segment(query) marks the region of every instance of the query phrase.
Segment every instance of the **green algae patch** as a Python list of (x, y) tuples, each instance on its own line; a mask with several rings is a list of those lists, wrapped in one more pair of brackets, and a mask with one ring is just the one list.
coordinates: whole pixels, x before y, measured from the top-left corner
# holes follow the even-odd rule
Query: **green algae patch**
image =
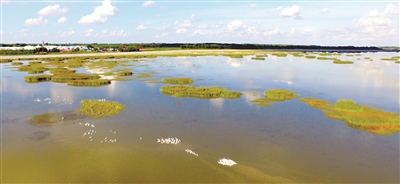
[(164, 78), (163, 81), (164, 83), (177, 84), (192, 84), (193, 82), (194, 81), (190, 78)]
[(231, 92), (226, 89), (227, 88), (213, 87), (198, 87), (198, 88), (191, 86), (162, 86), (160, 90), (163, 94), (178, 97), (184, 97), (203, 98), (207, 98), (205, 99), (214, 98), (240, 98), (241, 93), (239, 92)]
[(343, 61), (339, 59), (334, 59), (333, 62), (335, 64), (352, 64), (355, 62), (349, 61)]
[(299, 97), (298, 96), (297, 94), (289, 90), (281, 89), (277, 89), (273, 90), (266, 90), (265, 93), (265, 98), (261, 98), (251, 101), (252, 102), (256, 104), (258, 106), (271, 106), (276, 102), (281, 102), (295, 98)]
[(67, 82), (71, 80), (87, 80), (100, 79), (100, 76), (98, 74), (94, 74), (76, 73), (67, 73), (69, 74), (64, 74), (55, 76), (52, 78), (52, 82), (59, 82), (63, 83)]
[(38, 75), (34, 76), (24, 76), (24, 78), (25, 82), (32, 83), (42, 82), (51, 81), (51, 78), (54, 76), (52, 75)]
[(101, 118), (113, 116), (118, 115), (125, 107), (124, 105), (117, 102), (111, 101), (88, 100), (87, 100), (84, 100), (80, 102), (81, 108), (76, 111), (79, 115), (80, 114), (93, 118)]
[(399, 114), (385, 111), (371, 107), (357, 104), (350, 100), (339, 100), (334, 104), (328, 101), (324, 100), (309, 98), (302, 98), (300, 101), (307, 103), (308, 105), (318, 109), (322, 110), (327, 117), (345, 122), (349, 127), (369, 132), (380, 135), (391, 135), (395, 133), (400, 132), (400, 119)]
[(111, 80), (105, 79), (95, 79), (91, 80), (71, 80), (67, 82), (67, 85), (76, 86), (100, 86), (107, 85), (111, 84)]
[(250, 59), (255, 60), (265, 60), (265, 58), (263, 57), (253, 57)]

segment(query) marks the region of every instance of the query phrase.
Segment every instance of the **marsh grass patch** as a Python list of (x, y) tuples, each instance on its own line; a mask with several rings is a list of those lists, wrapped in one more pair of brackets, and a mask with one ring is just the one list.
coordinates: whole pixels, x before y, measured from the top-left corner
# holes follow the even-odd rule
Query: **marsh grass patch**
[(303, 98), (299, 101), (307, 103), (310, 106), (322, 110), (327, 117), (345, 122), (349, 127), (381, 135), (391, 135), (397, 132), (400, 132), (400, 119), (398, 113), (388, 112), (382, 110), (367, 106), (357, 104), (350, 100), (345, 100), (341, 99), (335, 103), (324, 100), (309, 98)]
[(81, 108), (76, 111), (76, 113), (84, 115), (93, 118), (101, 118), (113, 116), (120, 114), (121, 111), (124, 110), (125, 107), (126, 106), (118, 102), (113, 101), (109, 101), (89, 100), (84, 100), (80, 102)]

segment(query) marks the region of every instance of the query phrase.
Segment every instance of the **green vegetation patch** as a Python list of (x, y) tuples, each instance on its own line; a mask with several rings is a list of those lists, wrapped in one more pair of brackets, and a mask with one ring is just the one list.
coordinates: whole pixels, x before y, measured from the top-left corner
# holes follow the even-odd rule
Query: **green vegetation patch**
[(320, 60), (336, 60), (336, 58), (322, 57), (318, 57), (315, 59)]
[(274, 53), (270, 54), (278, 57), (285, 57), (289, 54), (285, 53)]
[(93, 118), (101, 118), (113, 116), (118, 115), (125, 107), (126, 106), (117, 102), (109, 101), (89, 100), (84, 100), (80, 102), (81, 108), (76, 111), (78, 114), (82, 114)]
[(229, 58), (243, 58), (243, 55), (239, 54), (232, 54), (227, 56), (231, 57)]
[(50, 72), (51, 73), (55, 75), (66, 74), (75, 73), (76, 71), (76, 70), (65, 68), (53, 68), (49, 69)]
[(87, 80), (100, 79), (100, 76), (98, 74), (94, 74), (76, 73), (66, 73), (68, 74), (63, 74), (52, 77), (52, 82), (67, 82), (71, 80)]
[(76, 86), (100, 86), (107, 85), (111, 84), (111, 80), (105, 79), (95, 79), (91, 80), (73, 80), (67, 81), (67, 85)]
[(335, 64), (352, 64), (355, 62), (349, 61), (343, 61), (339, 59), (334, 59), (333, 62)]
[(194, 81), (190, 78), (164, 78), (163, 81), (164, 83), (177, 84), (192, 84), (193, 82)]
[(8, 63), (13, 61), (10, 59), (0, 59), (0, 63)]
[(273, 90), (266, 90), (265, 93), (265, 98), (261, 98), (251, 101), (252, 102), (256, 104), (258, 106), (271, 106), (276, 102), (281, 102), (295, 98), (299, 97), (298, 96), (297, 94), (289, 90), (281, 89), (277, 89)]
[(265, 58), (263, 57), (253, 57), (250, 59), (255, 60), (265, 60)]
[(29, 65), (42, 64), (42, 62), (40, 61), (29, 61), (28, 64)]
[(305, 57), (305, 58), (310, 59), (315, 59), (316, 57), (317, 56), (308, 55), (306, 56)]
[(16, 62), (12, 62), (11, 65), (23, 65), (23, 63), (21, 62), (14, 61)]
[(231, 92), (226, 89), (227, 88), (213, 87), (200, 87), (198, 88), (190, 86), (164, 86), (159, 90), (164, 94), (169, 95), (177, 97), (183, 97), (204, 98), (240, 98), (241, 93), (239, 92)]
[(25, 82), (32, 83), (42, 82), (51, 81), (51, 78), (54, 76), (52, 75), (38, 75), (34, 76), (24, 76), (24, 78)]
[(40, 71), (44, 71), (48, 69), (43, 65), (39, 64), (34, 64), (36, 65), (23, 65), (18, 68), (18, 71), (34, 71), (36, 70)]
[(361, 130), (370, 132), (375, 134), (384, 135), (391, 135), (397, 132), (400, 132), (400, 119), (399, 114), (390, 112), (386, 112), (382, 110), (367, 106), (357, 104), (350, 100), (339, 100), (334, 104), (328, 101), (318, 99), (308, 98), (304, 98), (299, 101), (304, 102), (313, 107), (322, 110), (327, 117), (338, 120), (343, 121), (350, 127)]

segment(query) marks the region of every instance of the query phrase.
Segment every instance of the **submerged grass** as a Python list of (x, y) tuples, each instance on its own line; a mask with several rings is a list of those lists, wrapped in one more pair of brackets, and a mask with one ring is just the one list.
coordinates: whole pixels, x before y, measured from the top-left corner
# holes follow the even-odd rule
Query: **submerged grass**
[(120, 113), (125, 107), (124, 105), (117, 102), (109, 101), (89, 100), (84, 100), (80, 102), (81, 108), (76, 111), (78, 114), (82, 114), (93, 118), (102, 118), (107, 117), (114, 116)]
[(177, 84), (192, 84), (193, 82), (194, 81), (190, 78), (164, 78), (163, 81), (164, 83)]
[(208, 98), (206, 99), (213, 98), (240, 98), (241, 93), (239, 92), (231, 92), (229, 91), (225, 88), (215, 87), (198, 87), (198, 88), (190, 86), (164, 86), (159, 90), (164, 94), (169, 95), (177, 97), (183, 97), (204, 98)]
[(328, 101), (324, 100), (309, 98), (304, 98), (299, 101), (304, 102), (311, 106), (316, 108), (322, 110), (327, 117), (343, 121), (350, 127), (370, 132), (375, 134), (384, 135), (391, 135), (397, 132), (400, 132), (400, 119), (399, 114), (390, 112), (386, 112), (382, 110), (367, 106), (356, 104), (350, 100), (339, 100), (334, 104)]

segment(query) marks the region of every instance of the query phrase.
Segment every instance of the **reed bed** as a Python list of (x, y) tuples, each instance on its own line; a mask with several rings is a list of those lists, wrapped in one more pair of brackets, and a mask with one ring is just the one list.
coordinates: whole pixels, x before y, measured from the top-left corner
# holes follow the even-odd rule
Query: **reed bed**
[(310, 98), (304, 98), (299, 101), (304, 102), (311, 106), (316, 108), (322, 110), (327, 117), (345, 122), (349, 127), (355, 128), (361, 130), (367, 131), (375, 134), (384, 135), (391, 135), (395, 133), (400, 132), (400, 117), (398, 113), (386, 112), (382, 110), (367, 106), (357, 104), (350, 100), (339, 100), (334, 104), (328, 101)]
[(34, 76), (24, 76), (24, 78), (25, 82), (32, 83), (42, 82), (51, 81), (51, 78), (54, 76), (52, 75), (38, 75)]
[(164, 78), (163, 81), (164, 83), (177, 84), (192, 84), (193, 82), (194, 81), (190, 78)]
[(159, 90), (164, 94), (169, 95), (177, 97), (183, 97), (204, 98), (208, 99), (213, 98), (240, 98), (241, 93), (239, 92), (231, 92), (226, 89), (227, 88), (213, 87), (200, 87), (198, 88), (190, 86), (164, 86)]
[(100, 86), (107, 85), (111, 84), (111, 80), (105, 79), (95, 79), (91, 80), (71, 80), (67, 81), (67, 85), (76, 86)]
[(0, 59), (0, 63), (8, 63), (13, 61), (10, 59)]
[(89, 100), (84, 100), (80, 102), (81, 108), (76, 111), (79, 114), (85, 115), (89, 117), (96, 118), (101, 118), (113, 116), (118, 115), (125, 107), (126, 106), (118, 102), (110, 101)]

